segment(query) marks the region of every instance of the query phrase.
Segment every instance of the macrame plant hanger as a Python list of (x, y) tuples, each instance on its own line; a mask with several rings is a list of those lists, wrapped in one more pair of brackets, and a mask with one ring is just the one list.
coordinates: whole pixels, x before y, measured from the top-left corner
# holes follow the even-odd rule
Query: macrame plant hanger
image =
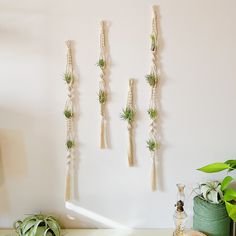
[(100, 148), (103, 149), (107, 148), (108, 145), (107, 140), (107, 116), (106, 112), (107, 92), (106, 84), (107, 68), (108, 65), (107, 60), (107, 53), (105, 39), (105, 21), (101, 21), (100, 26), (101, 24), (100, 41), (100, 53), (99, 60), (97, 64), (97, 65), (101, 70), (99, 85), (99, 90), (98, 97), (100, 105), (101, 124), (100, 129)]
[(122, 110), (121, 117), (122, 119), (127, 121), (128, 137), (129, 141), (128, 150), (128, 162), (129, 166), (134, 166), (135, 162), (134, 157), (134, 149), (133, 132), (134, 124), (135, 112), (135, 108), (133, 99), (134, 85), (134, 79), (129, 79), (129, 85), (127, 101), (126, 108)]
[(151, 121), (150, 128), (149, 138), (147, 142), (147, 146), (150, 152), (151, 159), (152, 163), (151, 180), (151, 187), (154, 192), (157, 188), (157, 170), (158, 160), (157, 151), (159, 143), (158, 142), (158, 125), (157, 127), (158, 117), (157, 92), (157, 88), (159, 77), (159, 70), (157, 65), (158, 43), (157, 17), (155, 7), (153, 7), (152, 31), (151, 36), (151, 44), (152, 62), (150, 74), (146, 75), (146, 79), (151, 89), (151, 94), (149, 107), (148, 112)]
[(66, 185), (65, 196), (65, 200), (68, 201), (72, 199), (72, 177), (73, 175), (72, 171), (73, 163), (75, 152), (75, 142), (74, 121), (74, 81), (74, 74), (72, 56), (72, 41), (69, 40), (65, 42), (68, 50), (67, 55), (67, 61), (66, 70), (64, 75), (64, 79), (67, 85), (68, 93), (68, 94), (65, 106), (64, 113), (66, 119), (67, 125), (66, 139), (67, 155), (67, 159), (66, 163), (67, 167), (66, 172)]

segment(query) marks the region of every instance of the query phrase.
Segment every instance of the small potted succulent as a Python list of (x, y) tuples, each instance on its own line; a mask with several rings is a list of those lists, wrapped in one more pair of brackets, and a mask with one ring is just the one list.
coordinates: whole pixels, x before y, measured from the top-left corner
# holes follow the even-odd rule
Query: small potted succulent
[[(200, 192), (194, 199), (194, 207), (193, 228), (206, 234), (212, 236), (226, 236), (230, 235), (230, 224), (232, 220), (236, 222), (236, 207), (235, 203), (236, 197), (236, 191), (230, 186), (234, 178), (228, 174), (221, 182), (215, 181), (208, 182), (201, 184), (199, 188)], [(224, 170), (228, 170), (228, 173), (236, 169), (236, 160), (229, 160), (223, 163), (215, 163), (202, 167), (197, 170), (207, 173), (214, 173), (219, 172)]]
[(60, 226), (58, 222), (54, 217), (40, 214), (38, 215), (32, 215), (28, 217), (27, 217), (23, 220), (16, 221), (14, 225), (14, 227), (16, 231), (19, 236), (61, 236), (61, 230)]

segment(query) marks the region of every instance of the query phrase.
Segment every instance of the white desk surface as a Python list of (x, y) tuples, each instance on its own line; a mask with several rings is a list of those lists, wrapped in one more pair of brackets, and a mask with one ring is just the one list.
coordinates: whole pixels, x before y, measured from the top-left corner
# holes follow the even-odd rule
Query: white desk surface
[[(172, 236), (173, 234), (173, 230), (168, 229), (164, 229), (156, 230), (158, 229), (148, 230), (150, 229), (144, 230), (129, 230), (109, 229), (67, 229), (62, 231), (62, 235), (67, 236)], [(0, 236), (15, 236), (17, 235), (14, 230), (6, 229), (7, 230), (1, 229), (0, 230)]]

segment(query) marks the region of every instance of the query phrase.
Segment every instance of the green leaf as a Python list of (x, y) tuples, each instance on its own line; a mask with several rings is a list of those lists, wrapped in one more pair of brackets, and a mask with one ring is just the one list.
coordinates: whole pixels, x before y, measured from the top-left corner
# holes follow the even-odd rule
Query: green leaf
[(151, 73), (152, 74), (149, 74), (145, 76), (146, 80), (151, 87), (155, 87), (158, 81), (158, 79), (155, 74)]
[(225, 202), (227, 211), (230, 218), (235, 222), (236, 222), (236, 205), (232, 204), (228, 202)]
[(27, 222), (27, 223), (23, 229), (22, 230), (23, 235), (26, 235), (24, 234), (34, 226), (36, 221), (33, 219), (28, 221)]
[(52, 220), (48, 220), (47, 222), (49, 227), (52, 231), (55, 236), (60, 236), (60, 228), (56, 221)]
[(67, 84), (73, 83), (74, 79), (73, 74), (68, 72), (67, 72), (65, 73), (64, 74), (64, 80), (65, 80)]
[(224, 196), (224, 201), (231, 201), (236, 199), (236, 191), (234, 189), (230, 188), (229, 188), (225, 191)]
[(107, 100), (107, 95), (106, 91), (102, 90), (99, 90), (99, 94), (98, 95), (100, 104), (105, 104)]
[(39, 227), (40, 223), (45, 222), (42, 220), (37, 220), (37, 221), (34, 226), (32, 232), (33, 235), (36, 235), (36, 233)]
[(229, 165), (230, 165), (230, 167), (229, 172), (235, 170), (236, 168), (236, 160), (227, 160), (225, 163)]
[(197, 170), (208, 173), (213, 173), (222, 171), (230, 168), (230, 166), (228, 164), (224, 163), (212, 163), (214, 164), (210, 164), (198, 169)]
[(102, 59), (99, 59), (98, 63), (97, 61), (97, 66), (101, 68), (102, 69), (104, 69), (106, 64), (105, 60), (101, 58)]
[(149, 139), (147, 142), (147, 148), (148, 148), (150, 152), (154, 152), (158, 147), (158, 143), (153, 139)]
[(65, 117), (68, 119), (72, 118), (74, 114), (73, 113), (73, 112), (69, 110), (65, 110), (64, 113)]
[(157, 110), (154, 108), (150, 108), (149, 110), (148, 108), (148, 113), (151, 119), (154, 120), (157, 118)]
[(227, 190), (226, 189), (232, 181), (234, 179), (230, 176), (226, 176), (223, 180), (221, 184), (221, 190), (223, 191)]
[(120, 116), (121, 116), (121, 119), (126, 120), (129, 122), (127, 123), (132, 123), (132, 120), (133, 122), (135, 116), (135, 112), (132, 108), (128, 107), (124, 108), (126, 109), (122, 109), (122, 112)]

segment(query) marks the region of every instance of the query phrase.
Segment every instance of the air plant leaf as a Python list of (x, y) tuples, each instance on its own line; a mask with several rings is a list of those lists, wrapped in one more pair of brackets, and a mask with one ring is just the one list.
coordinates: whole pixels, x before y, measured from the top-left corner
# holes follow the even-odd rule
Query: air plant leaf
[(60, 236), (60, 228), (57, 226), (59, 226), (56, 222), (55, 220), (48, 220), (47, 223), (49, 227), (52, 231), (55, 236)]
[(154, 34), (152, 34), (151, 37), (151, 51), (155, 51), (156, 49), (156, 38)]
[(67, 140), (66, 145), (68, 149), (70, 149), (74, 147), (74, 141), (72, 140)]
[(72, 118), (74, 114), (73, 113), (71, 110), (65, 110), (64, 113), (65, 117), (68, 119)]
[(230, 165), (225, 163), (212, 163), (214, 164), (210, 164), (198, 169), (197, 170), (208, 173), (213, 173), (222, 171), (230, 168)]
[(123, 109), (122, 110), (121, 116), (120, 114), (121, 119), (128, 121), (128, 123), (132, 123), (134, 119), (135, 115), (135, 111), (130, 107), (125, 107), (127, 108)]
[(149, 74), (145, 76), (146, 80), (151, 87), (155, 87), (157, 83), (157, 77), (152, 73), (150, 74)]
[(150, 150), (148, 151), (154, 152), (158, 147), (158, 143), (153, 139), (149, 139), (147, 142), (147, 148)]
[(97, 66), (101, 68), (101, 69), (105, 69), (105, 64), (106, 66), (105, 60), (101, 58), (102, 59), (99, 59), (98, 63), (97, 61)]
[(221, 190), (224, 191), (228, 188), (229, 184), (233, 181), (233, 177), (229, 176), (226, 176), (223, 180), (221, 184)]
[(210, 182), (206, 182), (208, 183), (201, 184), (200, 189), (202, 195), (204, 199), (208, 201), (216, 204), (221, 202), (222, 201), (223, 193), (221, 190), (221, 186), (220, 182), (216, 181), (212, 181)]
[(65, 80), (67, 84), (73, 83), (74, 79), (74, 75), (73, 77), (72, 73), (67, 72), (65, 73), (64, 74), (64, 80)]
[(148, 113), (151, 119), (154, 120), (157, 118), (157, 110), (153, 108), (150, 108), (148, 111)]
[(107, 95), (105, 91), (103, 90), (99, 90), (99, 94), (98, 95), (100, 104), (105, 104), (107, 100)]

